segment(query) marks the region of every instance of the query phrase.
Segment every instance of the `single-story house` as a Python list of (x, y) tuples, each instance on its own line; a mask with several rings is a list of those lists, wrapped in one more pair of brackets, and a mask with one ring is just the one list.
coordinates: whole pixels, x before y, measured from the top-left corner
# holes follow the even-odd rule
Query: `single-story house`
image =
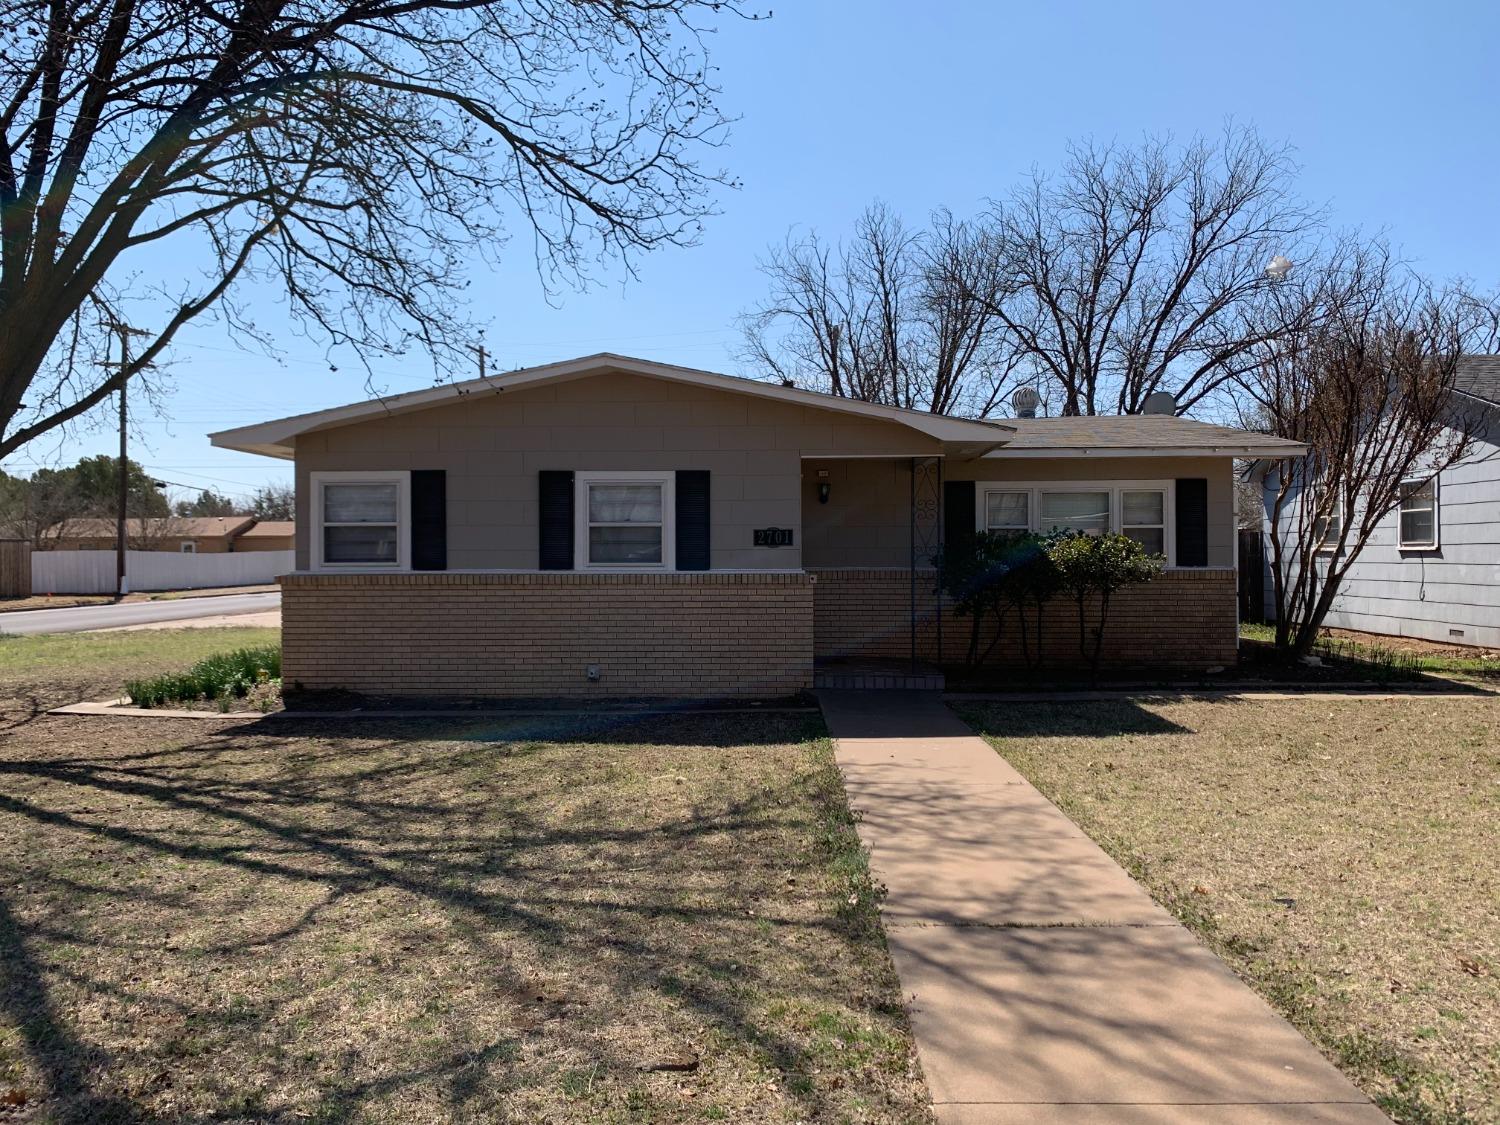
[[(255, 523), (254, 517), (246, 516), (224, 517), (183, 517), (133, 518), (126, 521), (127, 547), (132, 550), (192, 553), (225, 553), (237, 549), (236, 538)], [(117, 522), (108, 518), (80, 518), (69, 520), (48, 530), (39, 545), (48, 549), (63, 550), (115, 550), (117, 542)]]
[[(776, 696), (809, 688), (817, 661), (865, 657), (960, 661), (967, 647), (967, 627), (937, 595), (932, 564), (947, 528), (1070, 528), (1131, 534), (1167, 558), (1165, 577), (1117, 597), (1105, 654), (1110, 663), (1198, 668), (1232, 662), (1237, 644), (1235, 460), (1300, 454), (1296, 443), (1167, 415), (972, 421), (850, 400), (800, 389), (609, 354), (602, 354), (215, 433), (214, 445), (296, 461), (296, 571), (283, 577), (283, 677), (292, 685), (385, 694), (515, 696)], [(1048, 659), (1076, 660), (1076, 621), (1061, 605), (1048, 620)]]
[(233, 543), (234, 552), (291, 551), (295, 545), (295, 521), (255, 520), (251, 526), (237, 535)]
[[(1379, 523), (1358, 558), (1351, 563), (1325, 623), (1332, 627), (1456, 644), (1500, 648), (1500, 355), (1463, 356), (1454, 375), (1455, 407), (1471, 440), (1469, 452), (1458, 464), (1434, 474), (1416, 476), (1403, 483), (1399, 507)], [(1257, 474), (1264, 487), (1267, 523), (1274, 508), (1276, 482), (1273, 474)], [(1270, 550), (1266, 547), (1265, 600), (1268, 614), (1275, 612), (1271, 591)], [(1281, 514), (1285, 526), (1295, 526), (1295, 497)]]

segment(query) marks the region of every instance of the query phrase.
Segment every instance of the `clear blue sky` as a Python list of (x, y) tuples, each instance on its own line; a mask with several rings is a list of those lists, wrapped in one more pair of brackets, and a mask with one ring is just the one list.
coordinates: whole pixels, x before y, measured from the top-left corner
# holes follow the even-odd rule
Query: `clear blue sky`
[[(967, 213), (1002, 192), (1033, 165), (1056, 166), (1067, 140), (1218, 131), (1229, 118), (1296, 146), (1303, 195), (1330, 206), (1336, 224), (1386, 230), (1409, 257), (1435, 276), (1465, 275), (1488, 287), (1500, 283), (1500, 220), (1497, 216), (1500, 6), (1492, 3), (1296, 3), (1082, 2), (1051, 4), (803, 0), (756, 24), (727, 21), (712, 43), (727, 111), (740, 117), (727, 147), (716, 154), (744, 186), (723, 196), (701, 246), (660, 251), (640, 262), (640, 280), (626, 284), (618, 273), (587, 294), (562, 294), (560, 308), (545, 302), (522, 237), (500, 269), (475, 274), (476, 313), (487, 322), (486, 340), (500, 370), (606, 350), (722, 370), (737, 371), (735, 318), (763, 292), (755, 258), (796, 225), (840, 236), (867, 202), (879, 196), (915, 224), (939, 204)], [(211, 449), (204, 435), (213, 430), (365, 398), (355, 363), (331, 374), (318, 346), (288, 337), (284, 364), (238, 351), (217, 328), (180, 336), (166, 420), (147, 421), (135, 449), (156, 476), (236, 493), (290, 474), (279, 462)], [(4, 467), (25, 472), (33, 462), (114, 450), (114, 437), (102, 431), (18, 453)], [(381, 365), (382, 390), (429, 385), (431, 371), (418, 362)], [(275, 325), (277, 310), (264, 308), (260, 320)]]

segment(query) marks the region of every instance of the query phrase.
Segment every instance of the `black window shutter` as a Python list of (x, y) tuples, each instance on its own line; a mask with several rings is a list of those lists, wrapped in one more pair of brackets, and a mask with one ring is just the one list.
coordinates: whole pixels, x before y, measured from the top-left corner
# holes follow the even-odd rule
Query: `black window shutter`
[(565, 470), (544, 470), (539, 473), (539, 570), (574, 570), (574, 472)]
[(410, 475), (411, 529), (410, 559), (412, 569), (422, 571), (440, 571), (446, 569), (446, 474), (444, 470), (413, 470)]
[(976, 529), (976, 484), (971, 481), (945, 481), (943, 492), (943, 502), (944, 548), (949, 551), (960, 550), (975, 537)]
[(710, 520), (710, 472), (705, 470), (678, 470), (675, 475), (675, 541), (676, 569), (680, 571), (706, 571), (710, 569), (711, 545)]
[(1176, 516), (1176, 565), (1184, 567), (1206, 567), (1208, 563), (1208, 482), (1206, 478), (1183, 478), (1176, 480), (1175, 512)]

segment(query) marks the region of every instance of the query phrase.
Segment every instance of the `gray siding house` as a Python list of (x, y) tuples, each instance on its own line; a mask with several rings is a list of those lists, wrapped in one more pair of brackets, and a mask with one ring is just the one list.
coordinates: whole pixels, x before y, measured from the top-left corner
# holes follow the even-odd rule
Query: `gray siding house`
[[(1466, 414), (1481, 419), (1471, 452), (1461, 463), (1433, 477), (1409, 481), (1400, 507), (1383, 521), (1348, 572), (1326, 624), (1331, 627), (1448, 643), (1500, 648), (1500, 355), (1465, 356), (1455, 380)], [(1274, 610), (1268, 569), (1266, 601), (1268, 614)], [(1269, 513), (1275, 489), (1268, 484), (1266, 506)]]

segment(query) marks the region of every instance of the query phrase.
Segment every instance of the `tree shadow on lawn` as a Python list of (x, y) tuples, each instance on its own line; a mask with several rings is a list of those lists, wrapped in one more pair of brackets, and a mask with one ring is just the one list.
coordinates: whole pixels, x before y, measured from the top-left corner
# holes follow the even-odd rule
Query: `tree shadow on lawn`
[[(0, 1080), (25, 1088), (46, 1116), (60, 1121), (428, 1119), (476, 1116), (516, 1120), (721, 1110), (733, 1119), (758, 1104), (811, 1119), (835, 1119), (862, 1101), (890, 1121), (922, 1116), (921, 1083), (910, 1074), (898, 1000), (872, 902), (848, 906), (850, 826), (832, 763), (810, 757), (805, 739), (821, 730), (812, 715), (427, 721), (366, 727), (328, 721), (258, 720), (164, 747), (162, 725), (82, 722), (72, 746), (26, 746), (38, 728), (10, 737), (0, 755), (0, 807), (13, 846), (0, 845), (0, 874), (11, 888), (0, 905), (0, 1022), (18, 1030), (13, 1053), (0, 1037)], [(701, 1057), (697, 1075), (640, 1074), (640, 1065), (682, 1049)]]
[[(1191, 734), (1192, 730), (1149, 709), (1144, 699), (1106, 699), (1051, 703), (990, 701), (968, 703), (960, 700), (953, 703), (953, 709), (982, 736), (993, 738), (1111, 738), (1123, 735), (1170, 735)], [(1158, 702), (1169, 702), (1172, 698), (1164, 695)]]

